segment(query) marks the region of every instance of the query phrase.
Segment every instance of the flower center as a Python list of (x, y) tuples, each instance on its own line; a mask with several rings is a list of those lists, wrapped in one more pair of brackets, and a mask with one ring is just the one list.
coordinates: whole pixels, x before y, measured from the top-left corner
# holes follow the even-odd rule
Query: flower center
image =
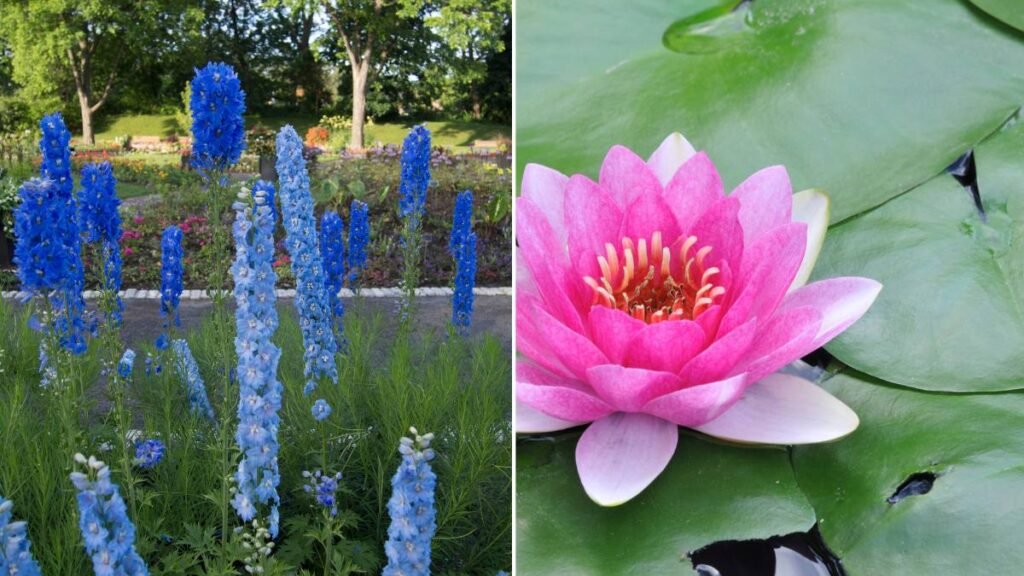
[(605, 243), (606, 255), (597, 258), (602, 274), (598, 280), (588, 275), (583, 280), (593, 289), (593, 304), (621, 310), (636, 319), (652, 324), (667, 320), (694, 320), (725, 293), (725, 288), (713, 282), (720, 272), (718, 267), (707, 267), (705, 261), (712, 248), (706, 245), (696, 249), (698, 238), (691, 235), (684, 240), (677, 254), (678, 264), (674, 272), (672, 264), (673, 253), (669, 247), (663, 246), (661, 232), (654, 232), (649, 244), (646, 239), (621, 238), (622, 249), (618, 251), (612, 243)]

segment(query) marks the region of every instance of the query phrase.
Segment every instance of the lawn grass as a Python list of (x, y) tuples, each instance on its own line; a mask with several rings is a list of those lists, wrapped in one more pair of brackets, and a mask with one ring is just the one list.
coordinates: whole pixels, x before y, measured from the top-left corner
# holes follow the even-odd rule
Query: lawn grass
[[(170, 136), (178, 130), (174, 115), (122, 115), (99, 118), (97, 122), (96, 141), (112, 141), (117, 137), (126, 135), (139, 136)], [(466, 149), (472, 146), (475, 140), (490, 140), (510, 137), (511, 131), (509, 126), (489, 123), (451, 120), (426, 122), (427, 127), (432, 131), (433, 144), (458, 149)], [(418, 122), (411, 120), (404, 122), (381, 123), (366, 127), (367, 145), (377, 144), (400, 144), (407, 133)], [(286, 124), (292, 124), (301, 136), (319, 120), (315, 116), (291, 114), (287, 115), (246, 115), (247, 129), (258, 123), (275, 130)]]

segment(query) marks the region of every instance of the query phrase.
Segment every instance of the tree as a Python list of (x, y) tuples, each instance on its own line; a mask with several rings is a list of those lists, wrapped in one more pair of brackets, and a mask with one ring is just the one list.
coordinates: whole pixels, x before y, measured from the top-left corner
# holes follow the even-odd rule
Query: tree
[(51, 104), (67, 95), (67, 87), (73, 86), (80, 107), (83, 141), (94, 144), (93, 115), (108, 101), (120, 73), (132, 65), (126, 55), (145, 52), (150, 38), (161, 33), (169, 23), (181, 22), (186, 11), (184, 0), (42, 0), (22, 1), (4, 0), (0, 13), (0, 34), (7, 38), (11, 48), (14, 80), (22, 86), (26, 95), (38, 104)]

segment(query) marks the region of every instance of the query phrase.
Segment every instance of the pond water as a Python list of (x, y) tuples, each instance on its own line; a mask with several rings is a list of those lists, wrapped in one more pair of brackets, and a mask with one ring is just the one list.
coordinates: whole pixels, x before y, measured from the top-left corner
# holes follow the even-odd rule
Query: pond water
[(716, 542), (691, 554), (690, 558), (694, 571), (700, 576), (847, 576), (840, 561), (826, 546), (816, 525), (807, 532), (797, 533), (758, 540)]

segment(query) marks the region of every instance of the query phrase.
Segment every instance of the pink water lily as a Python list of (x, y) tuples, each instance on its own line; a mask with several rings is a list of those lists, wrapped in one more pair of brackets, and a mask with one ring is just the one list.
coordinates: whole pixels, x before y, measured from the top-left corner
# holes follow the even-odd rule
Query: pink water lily
[(606, 156), (597, 183), (582, 175), (568, 177), (540, 165), (527, 165), (517, 206), (517, 425), (518, 432), (548, 432), (588, 424), (575, 449), (577, 466), (585, 492), (599, 505), (618, 505), (636, 496), (662, 472), (676, 451), (679, 425), (734, 442), (797, 444), (834, 440), (855, 430), (859, 419), (847, 406), (810, 381), (776, 371), (827, 343), (861, 317), (876, 299), (882, 285), (867, 278), (833, 278), (806, 285), (828, 227), (828, 196), (813, 190), (793, 194), (787, 172), (779, 165), (756, 172), (727, 196), (713, 163), (678, 134), (671, 134), (646, 162), (628, 149), (616, 145)]

